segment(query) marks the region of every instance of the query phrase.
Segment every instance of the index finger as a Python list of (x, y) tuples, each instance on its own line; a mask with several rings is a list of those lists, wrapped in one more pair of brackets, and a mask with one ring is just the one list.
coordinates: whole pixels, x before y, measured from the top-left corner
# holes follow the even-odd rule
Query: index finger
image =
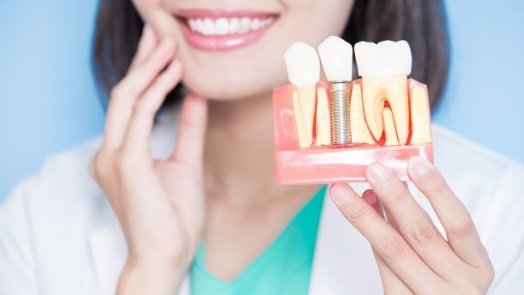
[(449, 244), (455, 252), (463, 261), (472, 266), (477, 267), (482, 267), (490, 264), (487, 252), (482, 243), (470, 215), (462, 202), (454, 194), (440, 173), (427, 161), (419, 157), (412, 157), (408, 163), (408, 173), (410, 177), (419, 190), (426, 196), (438, 217), (446, 232)]
[(139, 97), (155, 79), (166, 65), (171, 61), (175, 52), (176, 45), (173, 39), (166, 38), (147, 56), (144, 62), (132, 70), (114, 87), (112, 91), (107, 114), (103, 145), (106, 150), (112, 151), (120, 147), (124, 140), (127, 128), (136, 102)]
[(146, 58), (148, 56), (151, 54), (158, 44), (158, 39), (155, 34), (153, 30), (149, 25), (145, 24), (143, 30), (142, 35), (137, 48), (137, 51), (131, 63), (130, 70), (134, 68), (138, 64), (142, 63)]

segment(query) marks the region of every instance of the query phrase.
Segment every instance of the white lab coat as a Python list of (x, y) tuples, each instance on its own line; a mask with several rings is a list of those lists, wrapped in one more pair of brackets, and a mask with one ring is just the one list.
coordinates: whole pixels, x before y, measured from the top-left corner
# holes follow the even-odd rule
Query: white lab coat
[[(24, 181), (15, 188), (0, 209), (0, 295), (53, 294), (114, 294), (118, 277), (126, 258), (126, 245), (124, 237), (111, 208), (100, 190), (88, 175), (87, 168), (88, 162), (100, 144), (101, 139), (97, 138), (72, 150), (64, 152), (47, 160), (39, 174)], [(483, 241), (489, 252), (496, 271), (496, 279), (491, 289), (491, 294), (524, 294), (524, 169), (522, 165), (484, 149), (438, 126), (434, 126), (433, 131), (437, 166), (456, 193), (466, 205), (475, 221)], [(310, 286), (310, 295), (339, 294), (383, 294), (378, 270), (368, 243), (341, 215), (327, 197), (325, 202), (320, 224)], [(153, 153), (159, 157), (169, 155), (173, 145), (177, 113), (166, 112), (161, 118), (153, 133), (152, 140)], [(418, 200), (430, 212), (431, 218), (436, 218), (422, 195), (412, 188)], [(190, 295), (187, 276), (178, 294)], [(364, 185), (357, 185), (356, 189), (361, 191), (365, 189)]]

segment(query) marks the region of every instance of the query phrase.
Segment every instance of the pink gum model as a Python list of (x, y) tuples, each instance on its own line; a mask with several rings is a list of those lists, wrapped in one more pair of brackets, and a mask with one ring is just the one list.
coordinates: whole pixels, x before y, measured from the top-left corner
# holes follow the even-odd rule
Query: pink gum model
[[(405, 181), (409, 180), (407, 173), (407, 163), (409, 158), (413, 156), (420, 156), (433, 163), (433, 144), (394, 146), (368, 145), (351, 146), (342, 148), (334, 148), (313, 146), (305, 150), (299, 147), (293, 108), (293, 92), (296, 88), (290, 83), (273, 89), (275, 152), (276, 181), (280, 184), (324, 184), (338, 182), (366, 182), (365, 173), (368, 166), (374, 162), (380, 162), (394, 170), (401, 179)], [(413, 86), (419, 86), (425, 88), (427, 97), (427, 89), (425, 85), (410, 79), (408, 83), (410, 97)], [(319, 83), (317, 87), (324, 87), (329, 94), (327, 85)], [(355, 83), (362, 83), (359, 79), (350, 83), (352, 88)]]

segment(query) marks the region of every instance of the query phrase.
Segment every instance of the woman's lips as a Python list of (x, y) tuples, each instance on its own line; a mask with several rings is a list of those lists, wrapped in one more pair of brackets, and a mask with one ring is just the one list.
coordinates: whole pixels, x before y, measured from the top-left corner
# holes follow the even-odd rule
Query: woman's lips
[(219, 10), (194, 9), (190, 10), (183, 10), (176, 14), (181, 26), (183, 34), (190, 45), (198, 49), (209, 51), (226, 51), (241, 47), (248, 46), (258, 41), (267, 31), (277, 17), (275, 13), (268, 13), (251, 11)]

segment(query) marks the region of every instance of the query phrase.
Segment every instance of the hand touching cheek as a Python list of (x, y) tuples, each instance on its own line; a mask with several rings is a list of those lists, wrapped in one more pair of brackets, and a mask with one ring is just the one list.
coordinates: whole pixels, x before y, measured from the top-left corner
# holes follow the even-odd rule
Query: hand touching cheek
[(90, 164), (90, 172), (106, 194), (125, 234), (129, 252), (126, 266), (119, 280), (118, 294), (174, 294), (183, 275), (191, 262), (203, 227), (204, 209), (204, 196), (202, 176), (202, 154), (207, 115), (207, 104), (205, 99), (191, 95), (185, 98), (179, 125), (177, 144), (170, 158), (165, 160), (153, 159), (149, 142), (155, 116), (166, 96), (181, 81), (182, 65), (176, 58), (176, 41), (169, 37), (159, 40), (150, 28), (146, 27), (130, 69), (126, 76), (112, 90), (107, 117), (103, 144)]

